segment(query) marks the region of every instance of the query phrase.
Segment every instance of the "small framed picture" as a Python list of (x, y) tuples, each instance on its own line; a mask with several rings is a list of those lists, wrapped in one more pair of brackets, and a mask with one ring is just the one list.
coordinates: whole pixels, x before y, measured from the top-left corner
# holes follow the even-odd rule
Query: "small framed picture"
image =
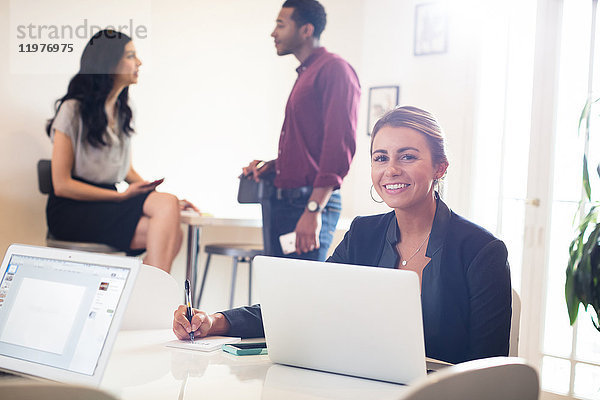
[(384, 114), (395, 107), (399, 104), (399, 86), (378, 86), (369, 88), (368, 123), (367, 135), (371, 135), (374, 126), (378, 119)]
[(441, 54), (447, 52), (448, 38), (448, 28), (446, 7), (441, 3), (434, 2), (430, 3), (425, 3), (416, 5), (415, 10), (414, 47), (414, 55), (418, 56), (434, 54)]

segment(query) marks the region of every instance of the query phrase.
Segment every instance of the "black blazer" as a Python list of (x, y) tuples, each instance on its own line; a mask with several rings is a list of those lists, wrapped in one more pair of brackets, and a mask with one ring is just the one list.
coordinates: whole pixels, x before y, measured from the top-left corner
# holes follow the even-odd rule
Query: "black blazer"
[[(511, 287), (507, 253), (504, 243), (487, 231), (452, 212), (443, 201), (439, 200), (426, 253), (431, 259), (423, 272), (421, 295), (426, 353), (428, 357), (453, 363), (494, 356), (508, 355), (511, 313)], [(399, 232), (394, 212), (385, 214), (356, 218), (344, 238), (328, 261), (340, 263), (389, 268), (397, 268), (399, 258), (395, 246), (399, 239)], [(230, 335), (246, 337), (264, 336), (259, 304), (223, 312), (231, 325)]]
[[(426, 353), (428, 357), (455, 363), (493, 356), (508, 355), (511, 315), (511, 286), (506, 246), (487, 231), (452, 212), (443, 201), (438, 199), (437, 206), (426, 254), (431, 260), (423, 271), (421, 296)], [(399, 260), (395, 245), (399, 239), (399, 231), (394, 212), (386, 214), (356, 218), (342, 241), (328, 261), (377, 267), (396, 268)]]

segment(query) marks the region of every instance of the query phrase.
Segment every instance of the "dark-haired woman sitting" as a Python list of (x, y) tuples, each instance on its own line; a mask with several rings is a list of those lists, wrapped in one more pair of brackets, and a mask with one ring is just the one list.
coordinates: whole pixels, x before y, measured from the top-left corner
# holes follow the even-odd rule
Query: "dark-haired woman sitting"
[[(126, 34), (105, 29), (94, 35), (87, 44), (81, 57), (80, 70), (70, 81), (66, 95), (57, 101), (57, 114), (47, 123), (47, 133), (53, 142), (52, 165), (52, 180), (54, 191), (49, 197), (46, 210), (49, 230), (58, 239), (105, 243), (124, 251), (147, 250), (144, 262), (169, 272), (172, 262), (180, 248), (182, 239), (179, 217), (181, 207), (196, 208), (188, 202), (168, 193), (159, 193), (153, 190), (163, 181), (147, 182), (132, 167), (131, 156), (132, 112), (128, 104), (128, 86), (137, 83), (140, 64), (133, 42)], [(129, 185), (126, 191), (118, 192), (114, 184), (125, 180)]]

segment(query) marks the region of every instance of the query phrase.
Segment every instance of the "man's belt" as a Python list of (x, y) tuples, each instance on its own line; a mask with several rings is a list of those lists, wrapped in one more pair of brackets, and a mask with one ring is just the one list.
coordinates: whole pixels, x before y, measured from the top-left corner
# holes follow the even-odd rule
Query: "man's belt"
[(313, 190), (313, 186), (305, 186), (303, 187), (289, 189), (275, 188), (275, 198), (278, 200), (291, 199), (295, 199), (303, 197), (309, 197)]

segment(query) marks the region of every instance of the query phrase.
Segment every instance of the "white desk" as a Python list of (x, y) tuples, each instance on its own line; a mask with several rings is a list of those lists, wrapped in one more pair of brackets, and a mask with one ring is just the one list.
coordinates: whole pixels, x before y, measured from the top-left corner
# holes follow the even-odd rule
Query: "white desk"
[(120, 332), (100, 388), (107, 391), (124, 400), (181, 399), (374, 399), (399, 399), (406, 387), (399, 385), (273, 364), (267, 356), (236, 356), (220, 351), (209, 352), (191, 351), (165, 347), (164, 343), (175, 338), (171, 330), (125, 331)]
[[(221, 218), (217, 218), (208, 216), (204, 216), (192, 211), (182, 211), (180, 221), (184, 224), (188, 225), (187, 252), (186, 265), (186, 278), (195, 283), (195, 275), (197, 272), (197, 267), (199, 255), (200, 238), (202, 231), (202, 227), (207, 226), (242, 227), (262, 227), (262, 221), (259, 219)], [(194, 289), (192, 304), (196, 304), (196, 294)]]

